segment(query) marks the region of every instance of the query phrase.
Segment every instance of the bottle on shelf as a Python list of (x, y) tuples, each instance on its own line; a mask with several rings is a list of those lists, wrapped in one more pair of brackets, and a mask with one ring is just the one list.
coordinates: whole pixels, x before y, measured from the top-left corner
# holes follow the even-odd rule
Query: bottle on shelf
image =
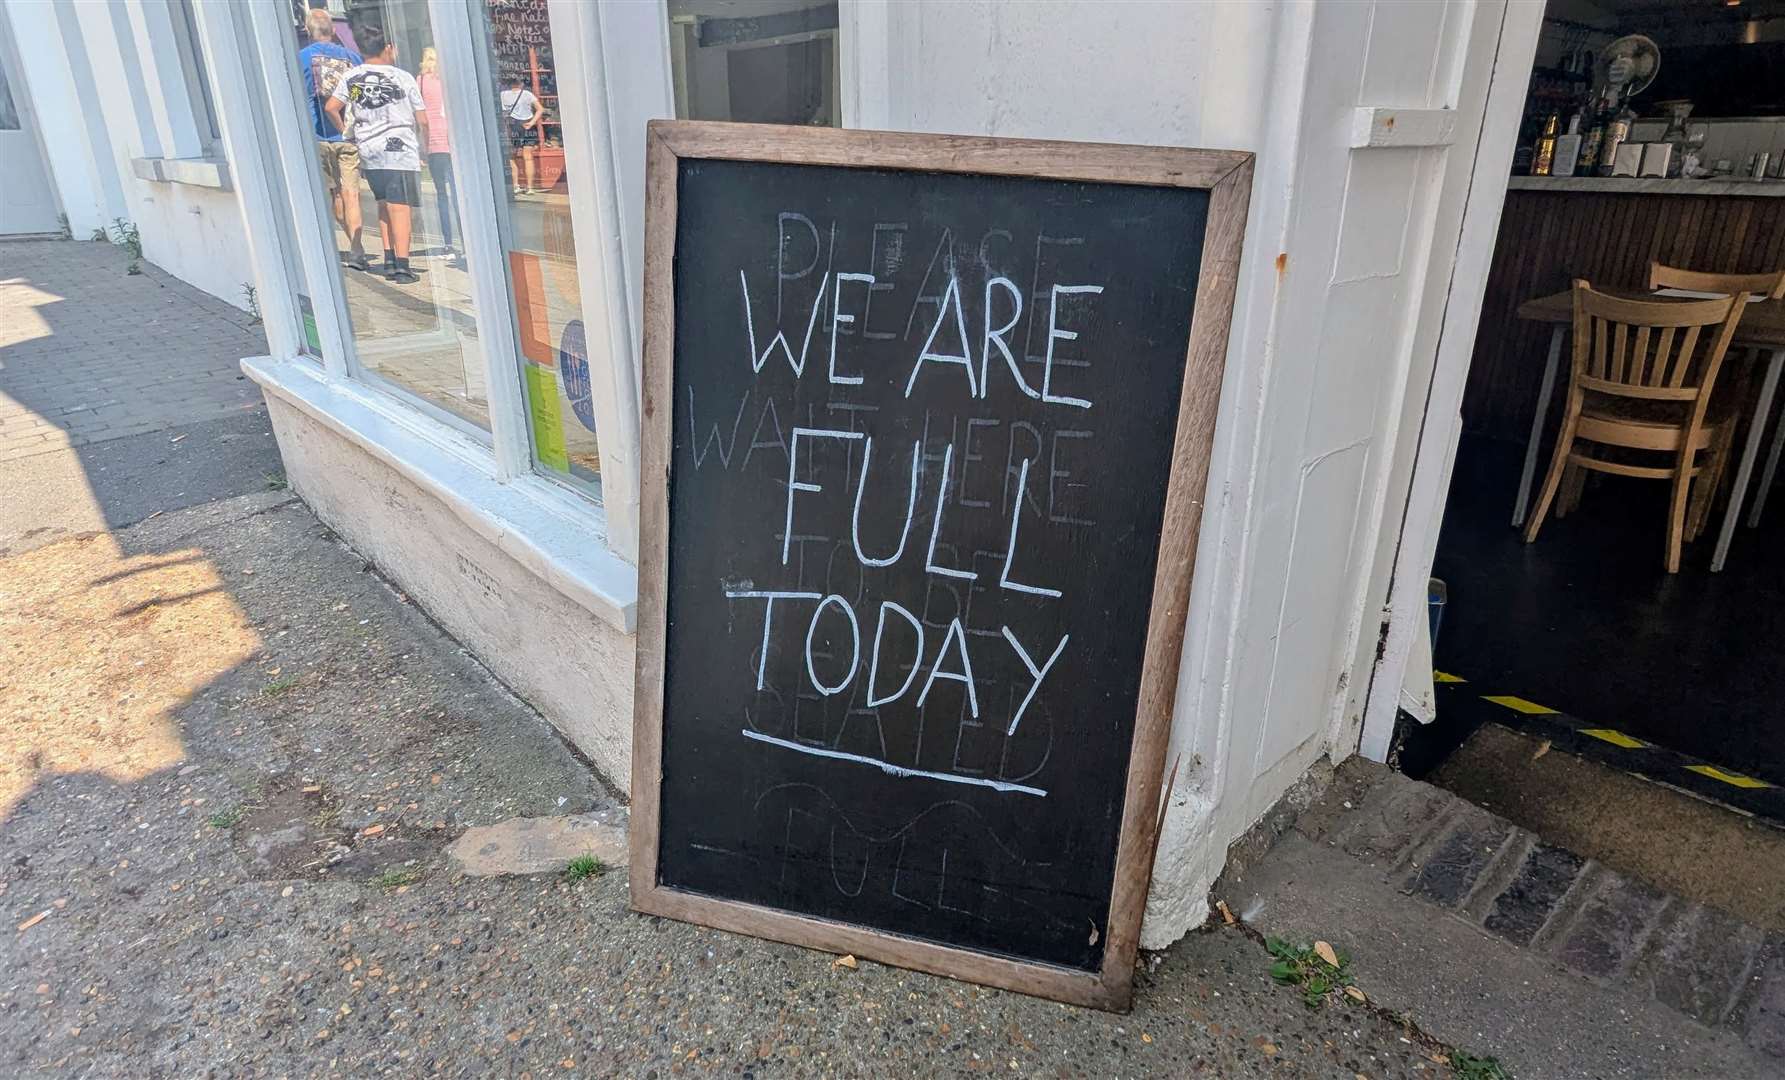
[(1532, 166), (1532, 175), (1541, 176), (1551, 175), (1560, 121), (1559, 113), (1551, 113), (1545, 122), (1542, 132), (1536, 143)]
[(1628, 138), (1631, 127), (1636, 118), (1635, 111), (1626, 105), (1614, 114), (1607, 124), (1606, 133), (1602, 140), (1596, 169), (1598, 176), (1613, 176), (1617, 151)]
[(1599, 113), (1593, 113), (1589, 129), (1583, 139), (1576, 167), (1576, 174), (1586, 176), (1593, 175), (1597, 166), (1606, 131), (1605, 119)]
[(1551, 175), (1558, 177), (1570, 177), (1575, 175), (1584, 137), (1580, 132), (1582, 117), (1578, 112), (1569, 118), (1567, 132), (1555, 139)]
[(1668, 113), (1669, 121), (1660, 141), (1671, 147), (1667, 168), (1667, 177), (1676, 179), (1682, 175), (1690, 136), (1687, 127), (1686, 121), (1692, 110), (1692, 102), (1682, 100), (1661, 103)]

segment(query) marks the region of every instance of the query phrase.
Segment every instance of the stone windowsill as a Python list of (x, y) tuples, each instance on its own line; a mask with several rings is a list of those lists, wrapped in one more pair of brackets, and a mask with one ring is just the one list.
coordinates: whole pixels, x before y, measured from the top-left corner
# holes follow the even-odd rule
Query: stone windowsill
[(226, 191), (232, 188), (227, 162), (221, 158), (202, 157), (198, 158), (132, 158), (132, 170), (137, 177), (153, 182), (175, 183)]
[(301, 411), (430, 492), (470, 528), (560, 592), (620, 631), (631, 634), (636, 628), (637, 570), (607, 548), (605, 512), (597, 503), (540, 477), (529, 475), (498, 481), (490, 447), (384, 392), (357, 381), (332, 378), (313, 360), (252, 357), (241, 360), (242, 369), (270, 397)]

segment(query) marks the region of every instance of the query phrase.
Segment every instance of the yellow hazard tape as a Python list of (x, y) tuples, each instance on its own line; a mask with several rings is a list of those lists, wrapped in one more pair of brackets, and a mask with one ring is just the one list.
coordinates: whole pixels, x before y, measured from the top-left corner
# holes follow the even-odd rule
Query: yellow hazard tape
[(1648, 744), (1614, 729), (1599, 728), (1581, 729), (1581, 734), (1591, 736), (1625, 749), (1637, 749), (1646, 747)]
[(1465, 683), (1467, 680), (1459, 676), (1445, 672), (1435, 670), (1433, 673), (1434, 682), (1442, 684), (1451, 683)]
[(1726, 771), (1710, 765), (1686, 765), (1687, 770), (1742, 788), (1753, 789), (1767, 788), (1773, 786), (1767, 782), (1743, 775)]
[(1521, 713), (1535, 715), (1555, 714), (1556, 710), (1535, 703), (1519, 697), (1508, 695), (1499, 695), (1495, 696), (1485, 696), (1484, 700)]
[[(1709, 765), (1685, 765), (1686, 770), (1744, 789), (1765, 789), (1775, 787), (1769, 782)], [(1615, 729), (1607, 728), (1581, 728), (1579, 733), (1625, 749), (1647, 749), (1650, 744)], [(1523, 714), (1532, 715), (1554, 715), (1558, 711), (1513, 695), (1484, 695), (1483, 700)], [(1439, 683), (1464, 682), (1463, 678), (1434, 670), (1434, 681)]]

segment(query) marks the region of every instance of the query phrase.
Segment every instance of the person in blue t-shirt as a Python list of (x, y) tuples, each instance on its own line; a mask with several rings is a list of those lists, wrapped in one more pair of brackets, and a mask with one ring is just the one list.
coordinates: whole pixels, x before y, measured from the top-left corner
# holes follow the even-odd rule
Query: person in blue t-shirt
[(363, 271), (369, 269), (362, 245), (362, 217), (359, 193), (360, 167), (358, 147), (353, 139), (336, 127), (324, 108), (347, 72), (363, 63), (362, 55), (337, 42), (333, 18), (325, 8), (310, 8), (305, 21), (312, 42), (298, 52), (298, 63), (309, 99), (309, 106), (322, 172), (331, 195), (334, 215), (350, 241), (347, 266)]

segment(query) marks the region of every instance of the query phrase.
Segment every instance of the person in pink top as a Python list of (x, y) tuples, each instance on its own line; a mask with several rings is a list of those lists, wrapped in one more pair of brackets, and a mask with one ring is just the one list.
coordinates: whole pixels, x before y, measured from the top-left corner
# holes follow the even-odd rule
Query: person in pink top
[(446, 116), (444, 87), (438, 72), (437, 51), (431, 46), (422, 51), (418, 80), (427, 120), (427, 137), (424, 152), (435, 190), (443, 245), (452, 252), (455, 263), (463, 258), (454, 240), (456, 185), (454, 178)]

